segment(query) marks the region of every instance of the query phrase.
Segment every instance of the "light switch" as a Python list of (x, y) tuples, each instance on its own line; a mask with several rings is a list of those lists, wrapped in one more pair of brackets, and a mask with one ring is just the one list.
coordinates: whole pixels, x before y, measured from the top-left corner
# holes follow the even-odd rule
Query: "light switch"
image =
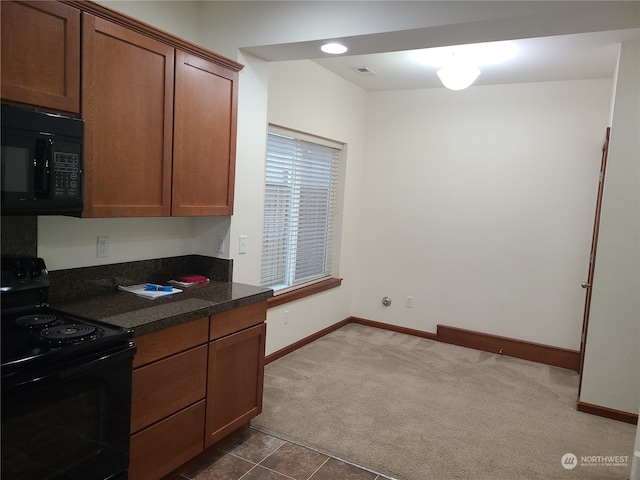
[(245, 235), (241, 235), (239, 238), (239, 254), (246, 254), (246, 246), (247, 236)]

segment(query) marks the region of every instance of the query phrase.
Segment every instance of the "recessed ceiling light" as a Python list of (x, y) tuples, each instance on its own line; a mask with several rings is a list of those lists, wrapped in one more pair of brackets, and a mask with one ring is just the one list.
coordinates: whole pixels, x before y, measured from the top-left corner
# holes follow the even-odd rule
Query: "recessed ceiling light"
[(339, 43), (328, 43), (321, 46), (321, 50), (325, 53), (332, 54), (342, 54), (344, 53), (348, 50), (347, 47)]

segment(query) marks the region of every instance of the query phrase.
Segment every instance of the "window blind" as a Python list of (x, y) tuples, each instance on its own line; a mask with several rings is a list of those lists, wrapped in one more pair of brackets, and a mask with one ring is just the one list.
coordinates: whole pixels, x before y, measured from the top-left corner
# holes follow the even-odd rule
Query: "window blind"
[(337, 208), (338, 165), (341, 149), (329, 145), (299, 138), (293, 133), (270, 130), (268, 135), (265, 182), (265, 198), (261, 277), (261, 286), (280, 290), (326, 278), (331, 276), (332, 256), (335, 229), (334, 224)]

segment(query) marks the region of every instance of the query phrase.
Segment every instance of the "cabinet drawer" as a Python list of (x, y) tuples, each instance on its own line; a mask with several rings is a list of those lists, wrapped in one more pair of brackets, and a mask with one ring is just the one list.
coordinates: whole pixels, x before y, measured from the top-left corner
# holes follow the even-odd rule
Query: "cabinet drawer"
[(206, 394), (207, 360), (207, 346), (203, 345), (187, 351), (134, 370), (132, 384), (132, 407), (131, 432), (135, 432), (174, 413), (179, 410), (204, 398)]
[(203, 451), (203, 444), (205, 409), (205, 401), (203, 400), (196, 404), (132, 436), (131, 441), (129, 478), (137, 480), (156, 480), (161, 478)]
[(134, 368), (167, 357), (171, 355), (208, 342), (208, 332), (209, 326), (207, 317), (199, 319), (180, 325), (162, 330), (135, 338), (134, 341), (138, 349), (133, 364)]
[(267, 302), (263, 301), (213, 315), (210, 318), (210, 340), (214, 340), (266, 321)]

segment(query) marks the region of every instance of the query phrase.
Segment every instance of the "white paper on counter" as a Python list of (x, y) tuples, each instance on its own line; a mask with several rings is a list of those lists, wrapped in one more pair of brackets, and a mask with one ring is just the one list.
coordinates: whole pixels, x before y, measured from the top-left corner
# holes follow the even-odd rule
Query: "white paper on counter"
[(190, 287), (196, 285), (203, 284), (199, 282), (182, 282), (174, 280), (170, 280), (166, 283), (169, 283), (177, 285), (183, 287)]
[(145, 284), (138, 284), (140, 285), (123, 286), (119, 285), (118, 288), (119, 290), (129, 292), (145, 298), (154, 299), (161, 297), (173, 295), (173, 294), (182, 292), (182, 290), (172, 287), (172, 291), (149, 291), (145, 290)]

